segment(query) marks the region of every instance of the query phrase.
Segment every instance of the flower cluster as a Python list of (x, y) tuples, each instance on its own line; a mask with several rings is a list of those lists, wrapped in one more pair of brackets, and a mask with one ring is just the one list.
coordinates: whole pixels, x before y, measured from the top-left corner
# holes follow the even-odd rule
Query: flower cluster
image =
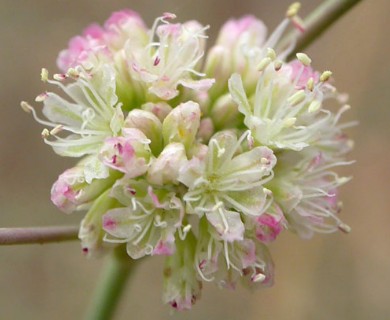
[[(61, 174), (51, 189), (51, 199), (58, 208), (67, 213), (87, 209), (79, 231), (83, 252), (88, 256), (96, 256), (117, 245), (125, 244), (130, 257), (135, 260), (148, 255), (166, 255), (163, 300), (178, 310), (189, 309), (200, 295), (202, 281), (214, 281), (223, 287), (234, 288), (239, 280), (256, 287), (272, 285), (274, 267), (267, 247), (283, 230), (290, 230), (307, 239), (315, 232), (350, 231), (339, 217), (338, 187), (348, 180), (332, 171), (335, 167), (348, 164), (344, 158), (353, 145), (343, 131), (349, 124), (339, 124), (339, 118), (348, 106), (332, 84), (331, 71), (320, 73), (312, 70), (310, 57), (300, 52), (292, 63), (285, 60), (294, 48), (294, 40), (281, 47), (280, 41), (289, 24), (303, 32), (297, 4), (293, 4), (277, 29), (267, 38), (265, 25), (252, 15), (229, 21), (222, 27), (216, 42), (205, 55), (206, 27), (197, 22), (173, 23), (174, 15), (168, 12), (156, 19), (151, 29), (147, 28), (140, 16), (129, 9), (114, 13), (103, 26), (93, 25), (69, 42), (69, 46), (59, 54), (57, 62), (62, 72), (51, 77), (46, 69), (42, 70), (41, 79), (56, 88), (62, 93), (44, 92), (35, 99), (43, 104), (43, 118), (25, 101), (21, 106), (45, 127), (41, 137), (61, 156), (82, 158), (77, 165)], [(331, 101), (342, 106), (335, 114), (324, 107)]]

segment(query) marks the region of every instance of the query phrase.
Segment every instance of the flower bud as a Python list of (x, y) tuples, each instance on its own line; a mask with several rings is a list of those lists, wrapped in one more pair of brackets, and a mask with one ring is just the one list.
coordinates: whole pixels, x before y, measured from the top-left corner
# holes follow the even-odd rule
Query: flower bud
[(171, 183), (177, 184), (178, 180), (179, 172), (187, 160), (185, 149), (183, 144), (174, 142), (167, 145), (161, 153), (158, 158), (152, 161), (150, 166), (148, 170), (148, 174), (147, 178), (150, 183), (158, 185), (165, 185)]
[(208, 142), (211, 136), (213, 135), (214, 131), (214, 126), (213, 122), (211, 118), (203, 118), (200, 122), (200, 126), (198, 131), (197, 138), (198, 138), (200, 142)]
[(135, 128), (139, 130), (144, 133), (147, 138), (151, 141), (150, 147), (154, 155), (158, 155), (162, 148), (162, 137), (161, 133), (162, 129), (162, 124), (158, 118), (151, 112), (137, 109), (133, 109), (128, 115), (126, 119), (124, 124), (124, 128)]
[(114, 176), (106, 179), (94, 179), (90, 182), (87, 181), (85, 170), (85, 167), (80, 165), (67, 170), (59, 176), (57, 180), (53, 185), (51, 191), (51, 200), (59, 209), (66, 213), (70, 213), (76, 210), (81, 210), (85, 208), (105, 190), (113, 184)]
[(199, 128), (200, 122), (200, 108), (198, 104), (194, 102), (190, 101), (189, 102), (183, 103), (173, 109), (165, 119), (163, 123), (163, 129), (162, 131), (165, 144), (168, 144), (172, 142), (179, 142), (183, 144), (188, 152), (195, 140), (196, 135)]
[(241, 118), (238, 109), (237, 105), (232, 99), (230, 94), (225, 94), (217, 99), (211, 111), (211, 117), (217, 129), (224, 128), (231, 128), (236, 126), (239, 122)]
[(141, 109), (152, 113), (162, 122), (163, 122), (166, 116), (172, 111), (172, 107), (168, 104), (164, 102), (160, 102), (156, 103), (148, 102), (141, 106)]

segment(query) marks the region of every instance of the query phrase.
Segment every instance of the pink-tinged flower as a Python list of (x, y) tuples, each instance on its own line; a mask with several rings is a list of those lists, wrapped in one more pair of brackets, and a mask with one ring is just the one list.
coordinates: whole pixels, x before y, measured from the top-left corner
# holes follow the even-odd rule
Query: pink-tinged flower
[(190, 232), (184, 242), (178, 238), (176, 239), (177, 251), (172, 255), (167, 257), (165, 263), (163, 274), (164, 276), (163, 297), (163, 301), (171, 305), (175, 310), (182, 311), (191, 309), (193, 304), (200, 298), (202, 283), (198, 280), (196, 271), (194, 268), (194, 259), (195, 241), (194, 237)]
[(104, 42), (103, 35), (103, 30), (97, 25), (90, 25), (84, 32), (82, 36), (77, 36), (71, 39), (68, 45), (68, 49), (61, 51), (57, 59), (57, 64), (60, 69), (65, 73), (69, 68), (79, 66), (77, 65), (82, 65), (87, 62), (91, 55), (97, 55), (101, 54), (105, 56), (109, 57), (110, 54)]
[(51, 191), (51, 200), (58, 208), (66, 213), (70, 213), (77, 209), (78, 206), (84, 202), (80, 201), (80, 196), (83, 191), (82, 188), (83, 184), (85, 184), (83, 171), (82, 168), (76, 167), (67, 170), (62, 174), (60, 175), (58, 179), (53, 185)]
[(204, 217), (200, 220), (199, 231), (199, 235), (196, 248), (195, 259), (196, 267), (199, 275), (205, 281), (215, 281), (222, 287), (231, 289), (235, 289), (237, 282), (242, 280), (243, 277), (247, 278), (250, 285), (255, 287), (272, 285), (273, 281), (273, 263), (266, 247), (259, 242), (247, 235), (244, 239), (232, 242), (222, 241), (215, 237), (215, 232), (210, 226)]
[(114, 12), (109, 19), (105, 23), (103, 28), (96, 24), (93, 24), (86, 28), (81, 36), (76, 36), (69, 41), (68, 48), (60, 52), (57, 61), (57, 65), (64, 73), (70, 68), (85, 64), (89, 66), (96, 58), (108, 62), (114, 63), (116, 53), (121, 50), (129, 39), (133, 39), (132, 44), (136, 42), (141, 42), (147, 38), (147, 30), (144, 23), (140, 17), (136, 12), (129, 10), (121, 10), (123, 11)]
[(78, 236), (81, 241), (82, 250), (83, 254), (89, 257), (97, 257), (102, 255), (105, 251), (105, 249), (111, 246), (103, 241), (104, 233), (102, 223), (103, 219), (102, 218), (105, 213), (111, 209), (120, 206), (120, 203), (114, 198), (110, 197), (110, 190), (108, 189), (99, 195), (99, 196), (92, 204), (84, 218), (81, 222)]
[(280, 208), (276, 205), (275, 205), (262, 215), (255, 219), (255, 224), (256, 228), (255, 233), (257, 239), (265, 243), (273, 242), (276, 238), (284, 228), (284, 226), (286, 223), (283, 213)]
[(342, 222), (338, 216), (340, 209), (340, 204), (337, 200), (337, 189), (342, 185), (350, 180), (350, 178), (340, 177), (331, 169), (338, 166), (350, 164), (352, 162), (338, 161), (329, 163), (320, 154), (311, 159), (305, 159), (290, 167), (287, 164), (282, 170), (280, 177), (281, 180), (277, 179), (273, 183), (278, 186), (279, 194), (275, 199), (277, 203), (281, 206), (287, 218), (288, 224), (288, 228), (296, 232), (303, 238), (310, 238), (314, 232), (329, 233), (339, 230), (348, 232), (349, 227)]
[(231, 19), (223, 25), (220, 31), (215, 45), (208, 51), (205, 68), (207, 76), (215, 77), (217, 81), (212, 90), (212, 92), (218, 91), (222, 89), (226, 89), (226, 83), (228, 79), (233, 72), (237, 72), (241, 74), (246, 74), (250, 73), (255, 74), (257, 73), (253, 65), (257, 65), (257, 60), (265, 42), (266, 38), (267, 30), (263, 22), (252, 16), (248, 15), (238, 19)]
[(170, 255), (174, 253), (175, 249), (175, 234), (180, 227), (183, 218), (184, 210), (181, 202), (175, 195), (164, 190), (155, 190), (144, 181), (138, 181), (129, 179), (125, 177), (116, 184), (111, 195), (119, 201), (125, 206), (108, 211), (103, 217), (103, 228), (106, 233), (105, 241), (115, 243), (127, 243), (127, 252), (133, 259), (137, 259), (146, 255)]
[(130, 178), (136, 177), (142, 175), (147, 171), (151, 152), (149, 146), (150, 141), (140, 130), (132, 128), (124, 128), (123, 131), (124, 136), (113, 137), (106, 139), (99, 153), (99, 157), (106, 166), (124, 173)]
[[(234, 19), (230, 20), (222, 27), (215, 45), (210, 50), (206, 58), (205, 71), (208, 76), (214, 77), (217, 81), (210, 91), (210, 95), (217, 97), (223, 92), (227, 90), (226, 82), (233, 73), (237, 73), (242, 76), (246, 89), (251, 92), (255, 89), (260, 69), (274, 60), (276, 69), (280, 69), (283, 61), (294, 48), (295, 44), (295, 39), (291, 40), (287, 43), (280, 43), (280, 40), (290, 24), (302, 31), (302, 27), (298, 14), (299, 8), (293, 5), (288, 10), (286, 17), (272, 33), (267, 38), (267, 29), (263, 22), (250, 15), (245, 16), (239, 19)], [(273, 50), (278, 48), (277, 53)]]
[(106, 178), (107, 179), (95, 178), (90, 181), (89, 182), (89, 177), (93, 175), (96, 178), (97, 174), (89, 174), (89, 163), (90, 159), (87, 160), (77, 166), (67, 170), (59, 176), (57, 181), (53, 185), (51, 191), (51, 200), (59, 209), (66, 213), (70, 213), (76, 210), (80, 210), (87, 209), (94, 200), (103, 192), (113, 184), (115, 176), (109, 177), (107, 178), (105, 174), (102, 178)]
[[(135, 79), (145, 84), (149, 92), (164, 100), (169, 100), (175, 97), (179, 94), (178, 86), (181, 85), (185, 87), (199, 91), (207, 91), (215, 81), (212, 79), (193, 79), (205, 75), (197, 71), (204, 53), (204, 32), (207, 28), (201, 26), (198, 22), (190, 21), (183, 24), (170, 24), (168, 21), (171, 16), (163, 16), (155, 21), (154, 25), (150, 33), (150, 38), (149, 43), (142, 48), (134, 48), (129, 41), (126, 47), (126, 55), (129, 65), (132, 69), (131, 76)], [(164, 24), (158, 25), (161, 21)]]

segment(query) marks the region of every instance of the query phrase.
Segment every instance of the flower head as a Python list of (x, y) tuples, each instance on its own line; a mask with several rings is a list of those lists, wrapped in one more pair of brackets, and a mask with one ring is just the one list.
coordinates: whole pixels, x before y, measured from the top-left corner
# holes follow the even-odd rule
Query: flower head
[[(33, 107), (24, 101), (21, 106), (45, 127), (41, 137), (61, 156), (82, 158), (75, 166), (61, 174), (52, 187), (52, 202), (65, 213), (83, 210), (87, 212), (80, 225), (79, 237), (84, 255), (97, 256), (120, 244), (125, 244), (127, 253), (133, 259), (157, 255), (165, 257), (163, 300), (177, 310), (188, 310), (200, 297), (203, 281), (214, 281), (221, 287), (234, 289), (240, 281), (251, 287), (266, 287), (273, 284), (274, 267), (268, 247), (286, 229), (307, 238), (318, 232), (349, 231), (349, 227), (340, 220), (339, 187), (349, 180), (334, 173), (336, 167), (349, 164), (345, 159), (353, 144), (343, 130), (355, 123), (340, 123), (340, 117), (349, 107), (334, 86), (330, 71), (319, 73), (311, 65), (311, 59), (304, 53), (297, 53), (297, 60), (289, 62), (285, 59), (294, 49), (295, 39), (283, 44), (280, 40), (290, 24), (300, 32), (305, 31), (297, 12), (300, 6), (295, 2), (287, 11), (285, 20), (268, 36), (264, 23), (252, 16), (229, 20), (222, 28), (215, 44), (204, 58), (208, 27), (194, 21), (171, 23), (176, 16), (170, 13), (162, 14), (149, 30), (138, 14), (130, 10), (117, 11), (101, 26), (94, 24), (69, 42), (69, 47), (61, 52), (57, 61), (62, 73), (49, 78), (47, 70), (42, 69), (42, 80), (56, 86), (60, 93), (45, 92), (35, 99), (43, 104), (42, 112), (46, 119), (41, 119)], [(335, 114), (327, 108), (330, 100), (343, 105)]]

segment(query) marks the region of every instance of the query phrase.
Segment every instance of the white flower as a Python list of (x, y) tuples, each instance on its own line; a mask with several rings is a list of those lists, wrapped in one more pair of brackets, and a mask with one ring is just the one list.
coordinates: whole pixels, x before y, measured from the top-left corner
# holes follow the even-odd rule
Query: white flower
[[(320, 133), (327, 130), (330, 112), (321, 108), (324, 99), (335, 95), (329, 91), (331, 87), (323, 82), (313, 84), (311, 79), (306, 89), (298, 89), (297, 85), (300, 78), (292, 73), (292, 68), (284, 65), (281, 69), (275, 70), (275, 66), (271, 63), (260, 74), (254, 96), (247, 97), (241, 78), (238, 74), (233, 74), (229, 81), (229, 89), (234, 101), (238, 104), (239, 110), (244, 116), (244, 122), (247, 128), (250, 129), (256, 142), (274, 149), (288, 149), (299, 151), (310, 145), (320, 137)], [(305, 67), (302, 63), (302, 73)]]
[[(38, 122), (52, 129), (43, 131), (42, 135), (46, 143), (53, 147), (54, 151), (62, 156), (79, 157), (90, 154), (96, 154), (107, 137), (115, 136), (120, 133), (123, 122), (123, 114), (121, 110), (121, 105), (115, 93), (115, 72), (113, 68), (106, 64), (95, 70), (88, 71), (79, 66), (76, 70), (70, 69), (67, 74), (55, 75), (55, 80), (42, 79), (57, 86), (68, 96), (69, 101), (52, 92), (47, 92), (37, 97), (37, 101), (43, 101), (44, 106), (42, 111), (48, 121), (38, 118), (34, 109), (25, 103), (22, 103), (26, 111), (30, 111)], [(69, 78), (74, 81), (69, 84), (62, 83)]]
[(238, 140), (233, 132), (225, 131), (216, 134), (210, 141), (206, 158), (202, 161), (195, 157), (183, 166), (178, 179), (189, 188), (183, 198), (186, 203), (188, 212), (201, 216), (205, 214), (208, 220), (214, 227), (222, 239), (227, 241), (242, 240), (244, 232), (244, 225), (239, 215), (257, 216), (261, 215), (269, 203), (267, 199), (268, 190), (264, 190), (263, 184), (272, 178), (272, 169), (276, 162), (276, 158), (271, 150), (265, 147), (257, 147), (251, 150), (240, 153), (240, 147), (247, 134), (245, 134)]

